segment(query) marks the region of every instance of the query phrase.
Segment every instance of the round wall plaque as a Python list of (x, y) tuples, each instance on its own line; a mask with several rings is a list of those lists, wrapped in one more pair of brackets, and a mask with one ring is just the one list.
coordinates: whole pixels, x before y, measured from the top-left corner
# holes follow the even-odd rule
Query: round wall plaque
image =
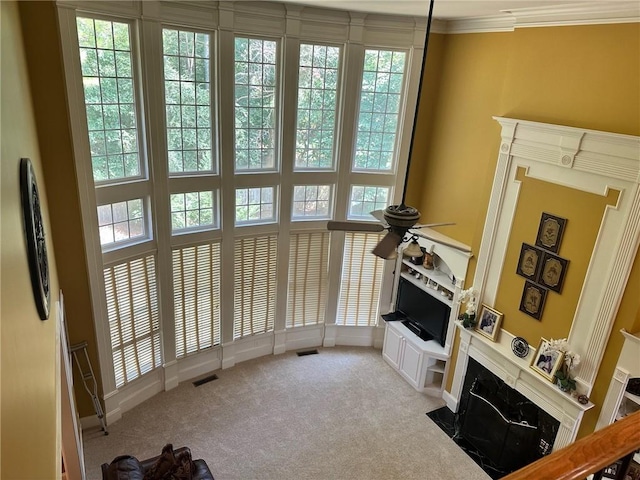
[(515, 337), (511, 343), (512, 350), (515, 355), (521, 358), (525, 358), (528, 354), (529, 350), (529, 346), (527, 341), (521, 337)]
[(20, 185), (23, 215), (31, 282), (37, 308), (41, 319), (46, 320), (49, 316), (50, 295), (49, 272), (44, 227), (41, 214), (39, 195), (36, 180), (30, 159), (22, 158), (20, 162)]

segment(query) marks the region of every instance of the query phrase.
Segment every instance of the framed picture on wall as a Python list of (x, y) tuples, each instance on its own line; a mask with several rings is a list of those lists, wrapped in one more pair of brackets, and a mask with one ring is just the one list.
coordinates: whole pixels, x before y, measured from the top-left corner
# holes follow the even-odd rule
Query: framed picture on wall
[(542, 263), (542, 259), (544, 252), (538, 248), (525, 243), (523, 243), (521, 249), (516, 272), (519, 275), (534, 281), (537, 279)]
[(535, 245), (554, 253), (558, 253), (565, 228), (567, 220), (545, 212), (543, 211), (536, 239)]
[(541, 262), (541, 266), (539, 272), (538, 282), (537, 283), (557, 293), (561, 293), (562, 288), (569, 261), (547, 252), (544, 252)]
[(562, 363), (565, 354), (561, 351), (550, 347), (548, 340), (541, 338), (541, 340), (535, 355), (532, 357), (532, 361), (530, 367), (546, 379), (553, 382), (555, 373)]
[(525, 283), (521, 299), (519, 310), (540, 321), (542, 314), (547, 293), (547, 289), (528, 280)]

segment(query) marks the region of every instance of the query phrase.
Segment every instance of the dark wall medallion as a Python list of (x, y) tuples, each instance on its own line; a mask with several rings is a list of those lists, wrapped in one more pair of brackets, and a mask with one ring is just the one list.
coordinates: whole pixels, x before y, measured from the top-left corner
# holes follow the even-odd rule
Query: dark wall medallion
[(20, 185), (24, 226), (26, 239), (31, 281), (36, 305), (41, 319), (45, 320), (49, 318), (50, 296), (49, 272), (44, 227), (41, 214), (40, 203), (36, 179), (30, 159), (24, 157), (20, 162)]

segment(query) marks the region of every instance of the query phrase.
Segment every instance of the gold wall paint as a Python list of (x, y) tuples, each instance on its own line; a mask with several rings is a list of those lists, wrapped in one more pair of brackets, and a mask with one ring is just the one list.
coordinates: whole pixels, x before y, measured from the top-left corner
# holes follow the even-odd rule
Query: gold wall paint
[(16, 2), (2, 1), (0, 5), (1, 29), (1, 157), (1, 288), (0, 325), (1, 363), (0, 456), (1, 454), (0, 477), (7, 479), (52, 479), (61, 477), (59, 399), (60, 393), (59, 364), (59, 342), (55, 304), (58, 299), (59, 286), (53, 245), (50, 236), (46, 237), (50, 269), (51, 311), (49, 320), (41, 321), (37, 311), (31, 285), (22, 217), (19, 180), (19, 161), (22, 156), (32, 160), (40, 194), (46, 234), (51, 232), (45, 184), (25, 60), (18, 6)]
[[(526, 339), (530, 345), (537, 346), (541, 337), (558, 339), (568, 337), (577, 304), (605, 207), (609, 204), (615, 205), (618, 198), (618, 191), (612, 191), (605, 197), (526, 177), (523, 168), (519, 168), (516, 177), (520, 183), (520, 191), (502, 271), (498, 293), (496, 297), (495, 308), (505, 314), (502, 328)], [(521, 249), (522, 243), (535, 244), (542, 212), (548, 213), (567, 219), (566, 225), (558, 254), (562, 258), (569, 260), (561, 294), (548, 290), (541, 319), (537, 320), (518, 309), (526, 279), (515, 273)]]
[[(38, 32), (38, 35), (27, 35), (24, 40), (39, 141), (41, 146), (43, 170), (48, 185), (51, 222), (51, 232), (58, 262), (58, 273), (65, 300), (65, 307), (70, 345), (87, 340), (90, 359), (97, 379), (101, 379), (90, 294), (78, 190), (77, 186), (61, 51), (55, 3), (51, 1), (20, 2), (20, 13), (24, 31)], [(81, 417), (96, 415), (91, 399), (80, 382), (75, 382), (74, 387), (78, 410)], [(103, 396), (99, 380), (99, 397)]]
[[(479, 250), (500, 143), (500, 126), (491, 116), (502, 116), (640, 136), (640, 24), (624, 24), (517, 29), (513, 32), (449, 35), (444, 38), (438, 98), (433, 116), (433, 126), (428, 135), (415, 137), (424, 153), (423, 181), (410, 183), (410, 197), (419, 193), (421, 199), (418, 205), (424, 222), (434, 219), (458, 222), (456, 226), (439, 230), (471, 246), (475, 253)], [(593, 399), (604, 398), (611, 378), (611, 372), (620, 352), (621, 342), (612, 341), (608, 346), (592, 394)], [(627, 288), (616, 321), (615, 329), (640, 327), (639, 322), (629, 312), (637, 312), (640, 300), (637, 289), (631, 291)], [(580, 436), (592, 430), (600, 410), (601, 401), (587, 414)], [(578, 213), (594, 222), (602, 215), (584, 208)], [(530, 336), (540, 333), (550, 337), (545, 328), (526, 328), (522, 331)], [(473, 258), (465, 282), (466, 287), (471, 286), (476, 264)], [(519, 330), (510, 320), (511, 315), (506, 315), (505, 328)], [(446, 388), (450, 388), (455, 365), (451, 365)], [(563, 248), (562, 254), (573, 261), (575, 255)], [(519, 301), (520, 289), (517, 299), (503, 299), (501, 303)], [(424, 101), (420, 109), (433, 108)], [(638, 256), (633, 271), (638, 269)]]

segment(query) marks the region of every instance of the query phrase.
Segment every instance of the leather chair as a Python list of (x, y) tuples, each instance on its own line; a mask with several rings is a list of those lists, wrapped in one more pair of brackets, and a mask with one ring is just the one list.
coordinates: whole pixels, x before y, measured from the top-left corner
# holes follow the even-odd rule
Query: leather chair
[[(160, 457), (160, 455), (140, 462), (136, 457), (126, 455), (117, 457), (110, 463), (105, 463), (101, 465), (103, 480), (143, 480), (145, 474), (155, 463)], [(196, 468), (191, 480), (215, 480), (205, 461), (201, 459), (192, 460)], [(188, 447), (182, 447), (173, 451), (176, 457), (183, 452), (190, 451)]]

